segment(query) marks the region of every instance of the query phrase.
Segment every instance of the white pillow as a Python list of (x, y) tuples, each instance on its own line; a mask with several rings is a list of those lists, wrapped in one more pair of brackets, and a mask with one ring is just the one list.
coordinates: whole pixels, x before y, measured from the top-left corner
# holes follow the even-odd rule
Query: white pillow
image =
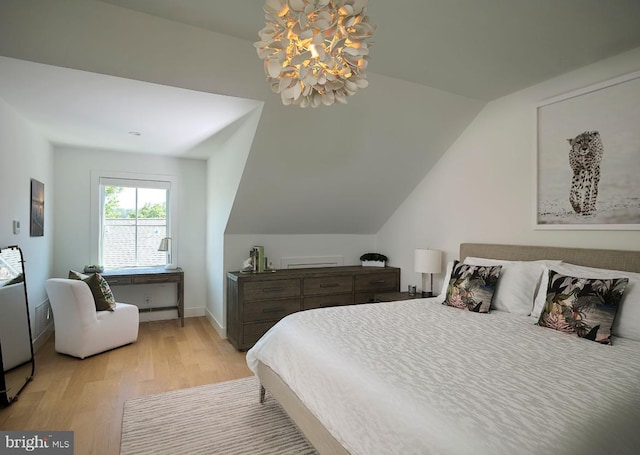
[[(594, 268), (567, 263), (563, 263), (559, 265), (553, 265), (549, 268), (564, 275), (582, 278), (601, 278), (605, 279), (618, 278), (628, 278), (629, 282), (625, 289), (612, 329), (612, 334), (618, 336), (638, 341), (640, 341), (640, 273)], [(544, 272), (540, 287), (540, 291), (536, 297), (532, 317), (539, 318), (546, 300), (546, 290), (548, 286), (548, 269)]]
[(544, 269), (545, 265), (558, 265), (562, 261), (513, 261), (471, 257), (467, 257), (463, 262), (467, 264), (484, 266), (501, 265), (502, 267), (496, 291), (492, 301), (491, 308), (525, 316), (529, 316), (532, 312), (534, 300)]

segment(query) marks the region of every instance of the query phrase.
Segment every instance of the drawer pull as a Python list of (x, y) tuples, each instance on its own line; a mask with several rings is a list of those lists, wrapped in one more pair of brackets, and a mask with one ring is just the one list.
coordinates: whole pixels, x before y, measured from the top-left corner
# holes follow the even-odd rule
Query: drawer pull
[(263, 288), (263, 292), (275, 292), (284, 290), (286, 288), (283, 286), (279, 286), (277, 287)]
[(284, 311), (284, 308), (280, 307), (277, 307), (273, 308), (266, 308), (262, 310), (262, 313), (268, 314), (269, 313), (278, 313)]
[(383, 284), (387, 281), (385, 280), (371, 280), (370, 279), (369, 284)]
[(320, 283), (320, 288), (327, 288), (338, 287), (341, 285), (337, 283), (322, 283), (321, 285)]

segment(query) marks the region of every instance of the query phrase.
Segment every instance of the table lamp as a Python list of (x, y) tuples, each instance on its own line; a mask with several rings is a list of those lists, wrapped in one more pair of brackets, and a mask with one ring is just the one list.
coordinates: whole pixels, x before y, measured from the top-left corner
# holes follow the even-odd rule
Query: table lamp
[(177, 266), (172, 263), (172, 246), (171, 237), (166, 237), (162, 239), (157, 251), (165, 251), (167, 255), (167, 261), (165, 268), (170, 270), (177, 269)]
[[(442, 255), (441, 251), (429, 249), (416, 249), (414, 257), (415, 271), (422, 274), (422, 297), (433, 297), (433, 273), (441, 273), (441, 265)], [(425, 283), (425, 274), (430, 274), (430, 291), (425, 291), (426, 286)]]

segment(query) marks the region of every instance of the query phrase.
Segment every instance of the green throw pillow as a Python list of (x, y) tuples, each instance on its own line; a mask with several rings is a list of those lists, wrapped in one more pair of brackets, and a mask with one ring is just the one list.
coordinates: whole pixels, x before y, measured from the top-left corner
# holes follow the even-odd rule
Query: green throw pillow
[(69, 273), (68, 278), (70, 279), (83, 280), (90, 277), (87, 275), (83, 273), (72, 270), (70, 270)]
[(108, 283), (102, 276), (97, 273), (91, 275), (87, 275), (74, 271), (69, 271), (69, 279), (76, 279), (81, 280), (88, 284), (93, 296), (95, 305), (97, 311), (114, 311), (116, 306), (116, 302), (112, 292)]

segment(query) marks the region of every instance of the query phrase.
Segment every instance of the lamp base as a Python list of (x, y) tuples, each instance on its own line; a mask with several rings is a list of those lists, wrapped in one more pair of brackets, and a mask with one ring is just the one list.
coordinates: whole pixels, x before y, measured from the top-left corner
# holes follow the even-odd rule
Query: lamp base
[(423, 291), (422, 293), (422, 297), (424, 298), (433, 297), (433, 292), (431, 291)]

